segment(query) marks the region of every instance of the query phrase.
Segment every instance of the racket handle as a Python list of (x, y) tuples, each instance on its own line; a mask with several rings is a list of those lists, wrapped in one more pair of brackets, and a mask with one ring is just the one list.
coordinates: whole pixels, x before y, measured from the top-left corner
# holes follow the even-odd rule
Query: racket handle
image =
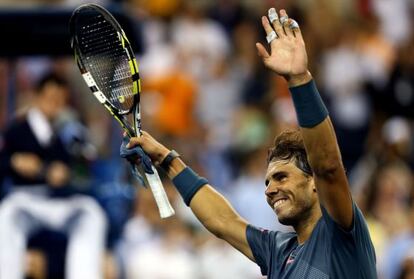
[(155, 200), (159, 210), (160, 216), (162, 218), (167, 218), (175, 214), (175, 212), (169, 201), (168, 197), (162, 184), (161, 180), (157, 171), (155, 167), (152, 164), (152, 169), (154, 173), (155, 174), (151, 174), (145, 173), (146, 178)]

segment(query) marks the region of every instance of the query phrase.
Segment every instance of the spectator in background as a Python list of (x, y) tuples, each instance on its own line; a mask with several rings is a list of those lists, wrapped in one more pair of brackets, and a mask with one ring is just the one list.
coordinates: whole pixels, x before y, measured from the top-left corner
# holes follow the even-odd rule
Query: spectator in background
[(45, 227), (65, 231), (69, 236), (69, 241), (66, 260), (66, 278), (71, 279), (92, 278), (102, 278), (102, 262), (104, 249), (106, 229), (106, 220), (102, 210), (93, 199), (82, 195), (68, 195), (70, 175), (70, 157), (54, 128), (54, 123), (61, 112), (65, 108), (68, 96), (68, 86), (65, 80), (54, 74), (46, 74), (38, 83), (33, 103), (25, 114), (17, 117), (4, 132), (3, 143), (0, 153), (0, 173), (7, 177), (11, 183), (11, 189), (0, 204), (0, 278), (16, 279), (23, 278), (25, 259), (24, 255), (28, 237), (40, 229)]
[(386, 84), (382, 86), (375, 86), (375, 84), (369, 83), (367, 85), (367, 89), (370, 94), (373, 104), (376, 109), (376, 114), (380, 117), (388, 117), (396, 115), (407, 117), (412, 120), (414, 117), (414, 56), (413, 52), (414, 42), (414, 30), (410, 36), (398, 49), (396, 61), (391, 70)]
[(199, 268), (200, 278), (207, 279), (223, 279), (228, 278), (253, 279), (266, 278), (259, 275), (258, 269), (256, 265), (245, 257), (222, 240), (216, 238), (203, 230), (204, 232), (199, 234), (204, 236), (205, 241), (197, 250), (197, 259), (199, 263)]
[(414, 209), (412, 204), (411, 206), (410, 211), (410, 226), (409, 230), (401, 232), (397, 236), (390, 240), (386, 248), (385, 253), (385, 259), (382, 266), (380, 266), (381, 272), (384, 276), (384, 278), (390, 279), (406, 278), (414, 278), (412, 277), (408, 277), (409, 273), (412, 276), (414, 275)]
[(408, 197), (413, 188), (413, 178), (410, 169), (405, 165), (400, 162), (393, 162), (378, 167), (374, 172), (369, 185), (364, 196), (364, 199), (361, 205), (367, 218), (367, 223), (376, 252), (378, 267), (383, 266), (389, 253), (386, 248), (390, 240), (409, 229), (409, 219), (406, 213), (410, 210)]
[[(143, 84), (143, 95), (148, 105), (143, 107), (144, 113), (148, 113), (148, 121), (153, 121), (147, 124), (147, 125), (155, 128), (166, 135), (173, 136), (178, 136), (183, 138), (188, 137), (193, 134), (196, 128), (196, 122), (194, 118), (194, 111), (196, 92), (196, 86), (192, 79), (178, 67), (169, 67), (170, 69), (166, 70), (164, 74), (148, 77)], [(152, 93), (152, 100), (155, 100), (156, 106), (149, 106), (151, 101), (150, 96), (146, 93)]]
[(388, 164), (404, 165), (405, 168), (409, 168), (408, 162), (410, 161), (410, 156), (412, 152), (412, 145), (411, 141), (412, 137), (412, 132), (410, 127), (410, 123), (407, 119), (400, 117), (392, 117), (387, 120), (382, 127), (373, 129), (366, 145), (368, 147), (366, 152), (358, 162), (353, 171), (349, 174), (353, 187), (353, 192), (359, 196), (369, 182), (371, 178), (378, 174), (376, 172), (380, 166)]
[(406, 259), (402, 265), (402, 269), (398, 279), (413, 279), (414, 277), (414, 259), (410, 258), (411, 259)]
[(412, 1), (408, 0), (370, 0), (371, 12), (378, 16), (380, 23), (380, 28), (381, 32), (387, 39), (389, 41), (395, 45), (398, 45), (404, 42), (409, 35), (411, 29), (412, 31), (412, 13), (410, 13), (412, 6), (412, 4), (410, 8)]
[[(158, 214), (158, 210), (151, 192), (147, 189), (140, 187), (137, 193), (136, 206), (136, 210), (131, 218), (126, 225), (122, 239), (118, 246), (118, 252), (124, 266), (125, 278), (131, 279), (140, 278), (165, 278), (178, 279), (197, 278), (196, 260), (191, 253), (193, 240), (190, 233), (189, 229), (177, 216), (161, 220)], [(174, 202), (175, 198), (172, 192), (172, 188), (167, 181), (163, 181), (167, 192)]]

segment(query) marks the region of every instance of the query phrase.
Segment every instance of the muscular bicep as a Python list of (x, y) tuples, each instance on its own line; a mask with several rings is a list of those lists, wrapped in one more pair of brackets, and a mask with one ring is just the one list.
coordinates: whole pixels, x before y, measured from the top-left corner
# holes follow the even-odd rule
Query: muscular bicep
[(246, 232), (248, 223), (240, 216), (236, 212), (227, 200), (213, 188), (209, 184), (203, 187), (196, 193), (191, 201), (190, 206), (193, 212), (203, 225), (213, 234), (227, 242), (254, 262), (254, 258), (251, 249), (247, 240)]
[(333, 175), (329, 178), (321, 176), (315, 176), (315, 182), (318, 193), (319, 199), (321, 204), (327, 211), (333, 220), (346, 230), (351, 228), (353, 219), (352, 200), (351, 194), (349, 190), (348, 184), (345, 172), (339, 170), (338, 173)]
[(227, 242), (246, 256), (251, 260), (255, 261), (253, 254), (249, 245), (247, 239), (246, 235), (247, 225), (246, 221), (241, 218), (240, 219), (236, 219), (230, 222), (223, 232), (224, 232), (221, 238)]
[(352, 224), (353, 213), (352, 206), (352, 200), (346, 175), (342, 162), (339, 148), (333, 127), (330, 119), (328, 116), (324, 121), (312, 128), (301, 128), (305, 144), (309, 162), (314, 174), (315, 185), (317, 189), (320, 202), (327, 210), (329, 214), (338, 224), (347, 230)]

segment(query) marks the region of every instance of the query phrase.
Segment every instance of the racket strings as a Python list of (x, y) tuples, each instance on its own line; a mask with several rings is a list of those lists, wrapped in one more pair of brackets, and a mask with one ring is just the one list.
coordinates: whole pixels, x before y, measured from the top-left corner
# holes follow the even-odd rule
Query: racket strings
[(99, 88), (116, 108), (124, 112), (129, 111), (134, 103), (133, 99), (134, 95), (133, 86), (131, 75), (131, 70), (129, 64), (129, 56), (120, 39), (120, 35), (109, 21), (108, 21), (101, 15), (87, 16), (87, 21), (82, 21), (82, 26), (79, 30), (79, 45), (82, 53), (85, 59), (85, 67), (93, 76)]

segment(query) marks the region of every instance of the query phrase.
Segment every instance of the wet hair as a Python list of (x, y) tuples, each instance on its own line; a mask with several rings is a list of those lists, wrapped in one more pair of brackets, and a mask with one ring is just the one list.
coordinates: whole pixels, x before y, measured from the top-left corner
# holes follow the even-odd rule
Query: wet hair
[(36, 91), (38, 95), (46, 85), (46, 84), (51, 83), (58, 85), (62, 87), (68, 87), (68, 83), (66, 79), (65, 79), (61, 76), (53, 72), (49, 72), (44, 75), (37, 81), (36, 86)]
[(274, 141), (274, 147), (270, 148), (268, 152), (267, 163), (278, 161), (291, 161), (301, 170), (308, 176), (313, 176), (313, 173), (308, 161), (306, 152), (302, 136), (299, 130), (288, 130), (283, 132), (276, 137)]

